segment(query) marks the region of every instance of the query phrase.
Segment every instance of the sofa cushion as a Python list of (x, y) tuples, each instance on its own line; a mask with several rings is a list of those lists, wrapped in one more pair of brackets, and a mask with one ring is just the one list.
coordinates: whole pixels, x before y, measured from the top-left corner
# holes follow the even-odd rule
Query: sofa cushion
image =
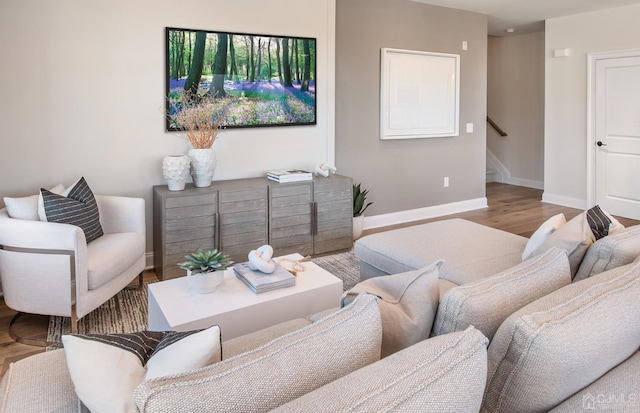
[(208, 411), (227, 412), (250, 411), (267, 411), (288, 402), (356, 370), (379, 360), (382, 330), (379, 310), (374, 296), (365, 294), (360, 296), (350, 305), (321, 320), (293, 332), (277, 338), (260, 347), (207, 367), (187, 373), (144, 381), (134, 392), (134, 400), (139, 412), (174, 411)]
[(439, 301), (439, 292), (438, 271), (443, 261), (439, 261), (420, 270), (382, 277), (378, 277), (363, 281), (341, 296), (341, 307), (353, 301), (358, 294), (369, 293), (379, 297), (378, 304), (380, 311), (382, 323), (382, 338), (381, 357), (385, 357), (402, 349), (410, 346), (429, 337), (432, 327)]
[(93, 413), (104, 412), (136, 412), (132, 400), (132, 392), (143, 380), (185, 372), (212, 364), (221, 360), (220, 330), (217, 325), (205, 330), (179, 333), (171, 332), (151, 332), (147, 331), (124, 334), (63, 335), (62, 339), (68, 368), (77, 394), (82, 401)]
[(571, 270), (572, 278), (576, 275), (581, 262), (588, 249), (595, 241), (595, 237), (586, 218), (586, 212), (582, 212), (552, 233), (531, 255), (534, 256), (541, 254), (554, 247), (561, 248), (567, 251)]
[[(38, 206), (39, 202), (42, 202), (41, 194), (31, 195), (31, 196), (15, 198), (9, 197), (5, 197), (3, 198), (8, 214), (11, 218), (35, 221), (40, 220), (38, 212)], [(51, 192), (57, 194), (63, 194), (65, 187), (59, 184), (48, 190)]]
[(581, 280), (619, 266), (625, 265), (631, 263), (635, 259), (640, 256), (640, 225), (636, 225), (622, 230), (617, 231), (595, 242), (588, 250), (584, 258), (574, 279), (574, 282)]
[[(223, 342), (223, 358), (224, 360), (245, 352), (252, 350), (265, 344), (276, 338), (294, 331), (311, 324), (311, 321), (305, 318), (299, 318), (292, 320), (283, 322), (252, 333), (230, 339)], [(334, 312), (339, 309), (337, 307), (331, 311)]]
[(10, 413), (41, 412), (78, 412), (80, 403), (75, 391), (66, 363), (64, 349), (60, 349), (32, 355), (10, 364), (2, 379), (0, 386), (0, 392), (2, 399), (0, 406), (0, 411)]
[(553, 413), (569, 413), (587, 411), (597, 411), (630, 412), (640, 410), (640, 400), (638, 392), (640, 388), (640, 352), (636, 352), (633, 356), (617, 366), (593, 383), (574, 395), (551, 411)]
[(82, 229), (85, 235), (86, 241), (88, 243), (101, 236), (103, 233), (99, 218), (99, 212), (93, 193), (86, 182), (84, 178), (80, 178), (76, 183), (69, 188), (61, 195), (55, 194), (45, 189), (41, 189), (41, 193), (44, 205), (45, 216), (39, 216), (42, 221), (64, 223), (78, 226)]
[(120, 274), (124, 272), (140, 259), (145, 254), (145, 238), (141, 234), (135, 233), (115, 233), (113, 234), (105, 234), (87, 245), (88, 256), (87, 265), (88, 289), (93, 290), (99, 288), (112, 280), (114, 274)]
[(488, 351), (489, 368), (487, 385), (483, 403), (483, 412), (514, 412), (547, 411), (593, 382), (637, 351), (640, 340), (640, 306), (637, 301), (640, 294), (640, 264), (629, 264), (594, 276), (583, 281), (566, 286), (524, 307), (505, 320), (496, 333)]
[(536, 256), (508, 270), (482, 280), (455, 287), (445, 294), (438, 308), (433, 331), (434, 336), (463, 330), (472, 325), (481, 331), (485, 336), (491, 340), (503, 321), (515, 311), (532, 302), (572, 282), (566, 251), (554, 247), (544, 254)]
[(524, 261), (529, 258), (534, 251), (554, 232), (560, 227), (566, 223), (565, 214), (561, 213), (550, 218), (541, 224), (535, 232), (531, 236), (528, 241), (522, 254), (522, 260)]
[(527, 238), (461, 219), (449, 219), (368, 235), (355, 242), (354, 253), (364, 263), (377, 269), (382, 273), (393, 274), (416, 270), (442, 259), (446, 260), (440, 270), (440, 278), (459, 285), (486, 277), (507, 269), (521, 262), (521, 255), (527, 242)]
[(365, 367), (282, 406), (274, 411), (279, 413), (292, 412), (377, 412), (386, 411), (409, 412), (475, 412), (479, 410), (486, 379), (486, 351), (487, 339), (477, 330), (470, 328), (463, 332), (459, 332), (425, 340), (369, 366)]

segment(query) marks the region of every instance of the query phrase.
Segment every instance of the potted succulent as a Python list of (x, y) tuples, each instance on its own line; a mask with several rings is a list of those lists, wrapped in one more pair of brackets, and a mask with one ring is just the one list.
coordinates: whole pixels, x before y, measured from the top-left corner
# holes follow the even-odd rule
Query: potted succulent
[(205, 250), (198, 248), (194, 253), (184, 256), (188, 260), (177, 265), (187, 271), (187, 283), (194, 292), (206, 294), (215, 291), (224, 279), (224, 272), (233, 262), (228, 255), (216, 249), (210, 250)]
[(353, 238), (354, 240), (358, 239), (361, 235), (363, 230), (364, 212), (373, 202), (365, 203), (367, 195), (369, 191), (365, 189), (363, 191), (361, 188), (361, 184), (359, 183), (353, 185)]

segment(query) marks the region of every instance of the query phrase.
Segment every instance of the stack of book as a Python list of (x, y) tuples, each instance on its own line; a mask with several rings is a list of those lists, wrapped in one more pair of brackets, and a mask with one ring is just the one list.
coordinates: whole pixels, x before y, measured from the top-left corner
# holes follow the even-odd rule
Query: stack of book
[(267, 172), (267, 178), (273, 181), (280, 183), (293, 182), (304, 181), (308, 181), (312, 180), (312, 173), (303, 170), (293, 169), (288, 169), (286, 170), (276, 170)]
[(242, 281), (256, 294), (281, 288), (295, 286), (295, 278), (291, 273), (281, 266), (277, 264), (274, 272), (269, 274), (250, 269), (248, 261), (243, 263), (235, 264), (233, 268), (236, 277)]

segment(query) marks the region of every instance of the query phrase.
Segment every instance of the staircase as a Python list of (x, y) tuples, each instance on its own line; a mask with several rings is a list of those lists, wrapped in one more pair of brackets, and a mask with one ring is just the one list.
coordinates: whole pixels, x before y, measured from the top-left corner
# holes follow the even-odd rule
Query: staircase
[(494, 169), (490, 168), (487, 168), (486, 171), (486, 183), (499, 181), (497, 178), (498, 171)]

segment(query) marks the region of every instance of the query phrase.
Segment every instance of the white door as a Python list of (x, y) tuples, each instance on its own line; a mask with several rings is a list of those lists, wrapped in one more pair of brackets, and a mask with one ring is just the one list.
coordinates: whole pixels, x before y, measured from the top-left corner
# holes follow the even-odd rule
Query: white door
[(596, 203), (611, 214), (634, 219), (640, 219), (640, 56), (596, 60), (595, 93), (595, 160), (595, 185)]

